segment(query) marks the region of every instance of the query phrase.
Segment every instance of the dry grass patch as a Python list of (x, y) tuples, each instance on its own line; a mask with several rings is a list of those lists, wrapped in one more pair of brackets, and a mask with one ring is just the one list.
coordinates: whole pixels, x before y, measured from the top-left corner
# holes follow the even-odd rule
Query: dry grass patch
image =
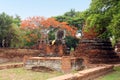
[(14, 69), (10, 69), (0, 70), (0, 80), (46, 80), (46, 79), (61, 75), (64, 74), (59, 72), (54, 71), (50, 72), (35, 72), (30, 70), (26, 70), (23, 68), (16, 68)]

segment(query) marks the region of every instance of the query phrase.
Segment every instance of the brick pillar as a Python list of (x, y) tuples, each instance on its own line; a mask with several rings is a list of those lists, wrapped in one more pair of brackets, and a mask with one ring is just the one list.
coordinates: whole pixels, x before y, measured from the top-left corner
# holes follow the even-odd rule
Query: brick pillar
[(59, 56), (63, 56), (63, 52), (64, 54), (63, 49), (63, 45), (60, 45), (59, 48)]
[(51, 47), (52, 46), (48, 45), (46, 47), (46, 53), (49, 54), (51, 53)]
[(24, 66), (26, 62), (29, 58), (29, 57), (25, 55), (23, 58), (23, 64)]
[(69, 73), (71, 70), (71, 60), (70, 56), (63, 56), (62, 59), (62, 64), (61, 68), (62, 66), (62, 71), (65, 73)]

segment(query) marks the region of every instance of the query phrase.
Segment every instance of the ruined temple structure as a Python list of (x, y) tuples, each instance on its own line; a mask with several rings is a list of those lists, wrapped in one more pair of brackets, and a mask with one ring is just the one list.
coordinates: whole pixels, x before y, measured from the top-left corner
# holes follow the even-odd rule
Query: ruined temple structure
[(56, 39), (52, 41), (46, 41), (46, 39), (41, 39), (39, 40), (39, 44), (38, 48), (40, 51), (40, 56), (39, 54), (40, 57), (43, 56), (41, 57), (45, 56), (49, 56), (53, 57), (57, 56), (55, 57), (60, 56), (64, 56), (66, 52), (65, 53), (66, 49), (65, 40), (64, 41), (65, 34), (63, 30), (58, 30), (56, 33), (55, 39), (56, 37)]
[(114, 51), (114, 49), (112, 47), (111, 43), (109, 39), (104, 39), (106, 40), (102, 39), (96, 37), (103, 32), (105, 31), (103, 30), (99, 32), (100, 33), (95, 32), (95, 28), (91, 28), (87, 31), (85, 31), (85, 26), (82, 31), (82, 37), (77, 48), (76, 47), (75, 56), (83, 57), (86, 61), (87, 59), (87, 63), (98, 63), (96, 64), (103, 63), (110, 63), (119, 62), (120, 60), (119, 58)]
[(68, 48), (66, 47), (64, 37), (65, 39), (65, 31), (60, 29), (56, 32), (55, 40), (49, 41), (48, 42), (45, 38), (41, 38), (38, 42), (38, 48), (40, 52), (39, 56), (35, 57), (33, 57), (25, 56), (23, 61), (25, 69), (30, 69), (35, 71), (39, 71), (44, 70), (49, 71), (47, 70), (52, 71), (54, 70), (59, 71), (65, 73), (69, 73), (74, 70), (80, 70), (84, 68), (83, 61), (84, 60), (78, 57), (74, 57), (69, 55), (69, 51), (70, 52)]

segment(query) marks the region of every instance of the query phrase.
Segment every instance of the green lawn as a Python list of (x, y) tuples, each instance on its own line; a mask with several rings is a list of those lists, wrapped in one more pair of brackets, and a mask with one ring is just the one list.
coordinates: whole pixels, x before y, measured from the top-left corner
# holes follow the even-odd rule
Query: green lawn
[(12, 69), (8, 69), (0, 70), (0, 80), (45, 80), (52, 77), (58, 76), (63, 74), (64, 73), (56, 72), (57, 71), (51, 72), (35, 72), (30, 70), (26, 70), (23, 68), (16, 68)]
[(104, 76), (99, 78), (99, 79), (96, 80), (120, 80), (120, 67), (115, 67), (114, 69), (115, 71)]

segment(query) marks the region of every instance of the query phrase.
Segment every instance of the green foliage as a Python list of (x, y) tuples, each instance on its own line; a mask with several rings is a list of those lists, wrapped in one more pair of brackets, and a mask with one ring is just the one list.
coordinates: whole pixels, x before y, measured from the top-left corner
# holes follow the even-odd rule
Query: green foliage
[(116, 40), (119, 40), (120, 38), (120, 14), (116, 14), (118, 15), (114, 15), (112, 20), (109, 26), (109, 29), (114, 36)]
[(10, 47), (14, 47), (12, 48), (18, 47), (16, 48), (21, 47), (23, 46), (22, 36), (22, 33), (19, 27), (14, 23), (12, 23), (9, 30), (8, 31), (9, 35), (7, 36), (10, 40)]
[(48, 36), (48, 40), (55, 40), (55, 36), (56, 32), (59, 28), (55, 28), (51, 26), (49, 29)]
[(87, 25), (87, 27), (94, 27), (98, 28), (96, 30), (98, 33), (101, 32), (102, 29), (106, 29), (107, 30), (103, 33), (98, 36), (102, 38), (103, 38), (107, 39), (105, 38), (109, 38), (113, 36), (114, 36), (116, 40), (120, 38), (120, 24), (119, 22), (120, 16), (119, 12), (120, 14), (120, 1), (118, 0), (92, 0), (92, 2), (89, 9), (85, 12), (86, 19)]
[(50, 40), (54, 40), (55, 38), (55, 32), (54, 31), (50, 31), (48, 34), (48, 39)]
[(86, 30), (87, 32), (90, 28), (94, 28), (95, 27), (97, 33), (99, 33), (98, 37), (101, 38), (107, 39), (111, 37), (113, 38), (114, 36), (114, 39), (112, 39), (113, 44), (115, 44), (116, 41), (120, 39), (120, 13), (119, 15), (120, 11), (120, 1), (118, 0), (92, 0), (92, 2), (90, 6), (86, 11), (82, 12), (77, 12), (73, 9), (71, 9), (68, 13), (67, 11), (64, 15), (60, 16), (57, 16), (56, 18), (57, 20), (63, 22), (61, 21), (66, 21), (68, 24), (76, 27), (80, 30), (82, 30), (82, 26), (83, 26), (85, 22), (87, 25)]
[(65, 13), (65, 14), (61, 16), (57, 16), (55, 17), (57, 21), (63, 22), (67, 22), (68, 24), (68, 25), (77, 27), (80, 31), (81, 30), (84, 22), (84, 12), (77, 12), (73, 9), (69, 10), (71, 11)]
[(115, 67), (114, 69), (115, 71), (109, 74), (99, 78), (99, 79), (96, 80), (120, 80), (120, 67)]
[(70, 17), (75, 17), (76, 14), (75, 9), (71, 9), (70, 11), (65, 13), (64, 15)]
[(79, 40), (71, 36), (66, 36), (65, 40), (66, 42), (67, 47), (71, 48), (70, 49), (74, 48), (74, 50), (77, 45), (79, 41)]
[(7, 29), (9, 29), (9, 27), (12, 23), (12, 17), (9, 16), (4, 13), (0, 14), (0, 36), (2, 40), (6, 35), (7, 37)]
[[(0, 46), (3, 47), (14, 47), (12, 46), (17, 47), (21, 45), (19, 42), (21, 42), (20, 38), (21, 34), (20, 36), (20, 31), (18, 27), (20, 25), (18, 25), (20, 22), (20, 18), (16, 17), (17, 18), (13, 18), (13, 17), (8, 15), (4, 13), (1, 13), (0, 16)], [(17, 21), (18, 22), (15, 21), (16, 19)]]
[(28, 46), (29, 47), (35, 45), (37, 42), (39, 38), (40, 40), (41, 34), (39, 29), (35, 29), (31, 30), (29, 29), (25, 29), (27, 30), (21, 30), (25, 33), (23, 35), (24, 39), (23, 37), (24, 46)]

